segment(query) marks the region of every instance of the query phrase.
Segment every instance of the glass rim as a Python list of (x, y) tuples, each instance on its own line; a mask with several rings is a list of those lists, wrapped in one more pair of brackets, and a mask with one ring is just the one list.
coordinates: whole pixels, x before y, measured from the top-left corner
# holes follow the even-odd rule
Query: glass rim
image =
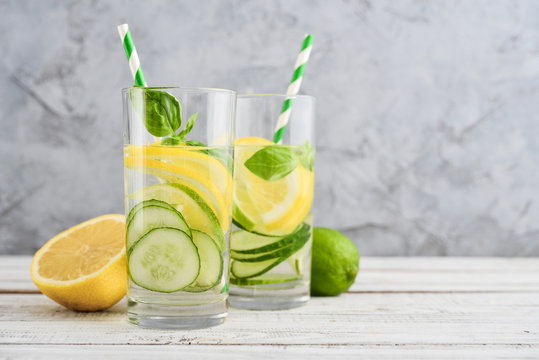
[(196, 91), (211, 93), (217, 92), (234, 94), (237, 95), (236, 91), (229, 89), (220, 88), (202, 87), (191, 87), (169, 86), (150, 86), (152, 87), (132, 86), (134, 87), (123, 88), (120, 90), (124, 93), (129, 91), (133, 89), (156, 90), (179, 89), (191, 91), (195, 92)]
[(269, 98), (274, 97), (285, 98), (287, 97), (295, 99), (297, 98), (300, 99), (309, 99), (314, 101), (317, 99), (313, 96), (309, 95), (294, 95), (290, 96), (285, 94), (265, 93), (238, 93), (236, 98), (265, 98), (263, 97)]

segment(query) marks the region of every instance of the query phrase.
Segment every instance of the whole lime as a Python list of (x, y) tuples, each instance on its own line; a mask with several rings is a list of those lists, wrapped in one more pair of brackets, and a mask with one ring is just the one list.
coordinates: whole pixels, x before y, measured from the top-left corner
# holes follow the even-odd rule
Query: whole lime
[(312, 256), (311, 279), (311, 295), (316, 296), (336, 296), (348, 290), (354, 282), (359, 269), (359, 254), (355, 245), (348, 237), (336, 230), (320, 227), (313, 227), (313, 233)]

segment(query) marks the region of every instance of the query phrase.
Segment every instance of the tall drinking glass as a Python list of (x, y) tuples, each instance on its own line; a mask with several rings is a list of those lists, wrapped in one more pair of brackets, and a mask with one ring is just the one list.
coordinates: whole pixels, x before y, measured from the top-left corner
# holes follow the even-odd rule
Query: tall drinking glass
[(233, 147), (236, 96), (235, 92), (227, 90), (192, 88), (135, 88), (123, 89), (125, 202), (126, 216), (126, 237), (128, 284), (128, 320), (143, 327), (168, 328), (200, 328), (221, 324), (227, 315), (228, 286), (226, 282), (229, 262), (228, 247), (231, 224)]
[(282, 139), (282, 145), (272, 142), (285, 95), (238, 95), (237, 106), (234, 179), (233, 230), (231, 235), (230, 300), (232, 306), (253, 309), (286, 309), (304, 305), (309, 299), (312, 232), (312, 206), (314, 181), (313, 165), (314, 161), (314, 140), (315, 99), (309, 96), (296, 96), (292, 98), (292, 111)]

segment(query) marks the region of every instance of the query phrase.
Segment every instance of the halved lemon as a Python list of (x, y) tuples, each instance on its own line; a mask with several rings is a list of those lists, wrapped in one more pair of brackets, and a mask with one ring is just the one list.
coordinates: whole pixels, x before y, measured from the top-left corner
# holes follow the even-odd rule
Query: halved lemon
[(300, 164), (289, 174), (283, 178), (275, 181), (267, 181), (253, 174), (244, 164), (255, 152), (266, 146), (276, 145), (268, 140), (256, 137), (237, 138), (235, 145), (234, 207), (233, 212), (233, 219), (248, 230), (268, 235), (282, 235), (292, 232), (304, 219), (310, 210), (313, 198), (314, 182), (313, 172), (306, 169)]
[(111, 214), (94, 218), (73, 227), (57, 235), (51, 239), (35, 254), (31, 266), (31, 277), (42, 293), (58, 303), (70, 309), (81, 311), (96, 311), (103, 310), (115, 304), (125, 295), (127, 284), (125, 242), (125, 215)]
[[(168, 157), (161, 156), (159, 161), (138, 155), (133, 156), (126, 156), (124, 163), (127, 168), (139, 171), (145, 174), (151, 174), (171, 183), (175, 183), (186, 186), (198, 194), (210, 207), (217, 217), (225, 233), (228, 229), (228, 218), (230, 211), (225, 198), (226, 193), (222, 193), (213, 182), (202, 174), (197, 173), (194, 168), (186, 166), (180, 166), (170, 162)], [(165, 201), (170, 203), (169, 199)]]

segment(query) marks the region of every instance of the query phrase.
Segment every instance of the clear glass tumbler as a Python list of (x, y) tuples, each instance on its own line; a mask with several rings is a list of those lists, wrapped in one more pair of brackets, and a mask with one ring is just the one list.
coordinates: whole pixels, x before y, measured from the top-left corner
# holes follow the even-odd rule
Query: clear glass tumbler
[(315, 99), (309, 96), (296, 96), (292, 98), (291, 114), (280, 144), (273, 143), (276, 124), (286, 95), (239, 95), (237, 102), (236, 133), (234, 165), (233, 229), (230, 246), (230, 304), (236, 307), (265, 310), (294, 308), (306, 304), (309, 299), (312, 231), (312, 204), (314, 188), (314, 179)]
[(129, 321), (140, 326), (156, 328), (204, 328), (222, 323), (227, 315), (229, 247), (229, 238), (231, 223), (233, 151), (236, 93), (228, 90), (193, 88), (153, 88), (136, 87), (123, 90), (124, 156), (127, 267), (128, 275), (128, 306), (127, 313)]

